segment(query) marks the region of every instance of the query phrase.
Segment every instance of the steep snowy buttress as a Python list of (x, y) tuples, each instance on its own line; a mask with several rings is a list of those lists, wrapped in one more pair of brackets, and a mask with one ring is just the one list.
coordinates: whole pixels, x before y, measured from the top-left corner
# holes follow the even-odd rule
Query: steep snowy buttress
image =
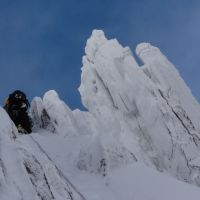
[(71, 199), (78, 200), (82, 199), (78, 193), (74, 189), (69, 181), (63, 177), (62, 173), (60, 172), (52, 161), (37, 142), (33, 139), (31, 135), (19, 135), (15, 126), (4, 109), (0, 107), (0, 115), (1, 119), (0, 124), (0, 199), (3, 200), (58, 200)]
[[(107, 40), (101, 30), (94, 30), (90, 39), (88, 39), (85, 51), (86, 55), (83, 58), (83, 65), (82, 69), (80, 91), (83, 104), (95, 118), (97, 123), (98, 135), (101, 139), (101, 143), (107, 156), (104, 160), (113, 160), (112, 153), (116, 156), (118, 151), (118, 156), (129, 162), (131, 161), (130, 154), (134, 160), (138, 160), (180, 179), (189, 182), (200, 185), (200, 161), (199, 157), (200, 147), (200, 132), (199, 128), (200, 112), (200, 107), (175, 68), (161, 52), (158, 48), (154, 47), (148, 43), (139, 44), (136, 49), (136, 53), (144, 64), (140, 68), (128, 47), (123, 48), (116, 39)], [(95, 145), (84, 149), (84, 153), (90, 151), (91, 157), (97, 150)], [(116, 150), (117, 145), (120, 150)], [(111, 167), (112, 164), (107, 164)]]

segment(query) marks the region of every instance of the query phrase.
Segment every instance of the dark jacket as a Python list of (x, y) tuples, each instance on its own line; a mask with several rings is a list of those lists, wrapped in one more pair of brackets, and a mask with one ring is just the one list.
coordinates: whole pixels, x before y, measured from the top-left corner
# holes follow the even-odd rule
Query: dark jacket
[(28, 109), (30, 106), (25, 94), (21, 91), (20, 90), (16, 90), (11, 94), (9, 96), (5, 103), (4, 108), (7, 112), (17, 127), (20, 125), (21, 126), (29, 133), (31, 132), (31, 128), (32, 124), (30, 119), (28, 115)]

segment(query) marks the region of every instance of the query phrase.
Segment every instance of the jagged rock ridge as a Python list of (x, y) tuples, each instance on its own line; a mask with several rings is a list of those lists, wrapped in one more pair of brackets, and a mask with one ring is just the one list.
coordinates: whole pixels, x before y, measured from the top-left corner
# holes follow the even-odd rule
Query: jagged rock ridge
[(43, 98), (35, 97), (31, 104), (31, 113), (34, 123), (34, 133), (29, 136), (18, 135), (16, 128), (2, 108), (0, 112), (1, 117), (0, 130), (0, 185), (1, 190), (0, 199), (25, 199), (43, 199), (48, 200), (55, 199), (59, 200), (66, 199), (86, 199), (76, 188), (64, 174), (54, 161), (58, 158), (51, 159), (48, 146), (42, 146), (37, 138), (57, 136), (70, 141), (76, 145), (73, 150), (68, 153), (63, 145), (57, 145), (54, 151), (61, 146), (63, 155), (68, 155), (67, 163), (74, 167), (92, 173), (96, 173), (106, 177), (115, 169), (138, 161), (179, 179), (200, 186), (200, 161), (199, 157), (200, 143), (200, 107), (175, 68), (161, 52), (158, 48), (154, 47), (147, 43), (139, 44), (136, 49), (136, 54), (144, 64), (140, 67), (128, 47), (123, 48), (116, 39), (107, 40), (102, 31), (94, 30), (86, 45), (79, 90), (81, 94), (82, 102), (89, 111), (72, 110), (60, 99), (55, 91), (48, 91)]
[[(139, 44), (136, 49), (136, 53), (145, 65), (139, 67), (129, 48), (124, 48), (118, 43), (116, 39), (107, 40), (102, 31), (93, 31), (91, 38), (87, 41), (86, 54), (83, 58), (83, 62), (80, 91), (83, 104), (93, 115), (104, 130), (99, 134), (105, 137), (112, 137), (111, 143), (117, 139), (118, 146), (120, 145), (136, 159), (145, 163), (180, 179), (199, 185), (199, 158), (200, 132), (199, 128), (200, 110), (200, 106), (193, 97), (190, 91), (175, 68), (160, 51), (158, 48), (154, 47), (147, 43)], [(105, 147), (105, 152), (107, 148), (115, 145), (110, 144)]]
[[(199, 128), (200, 108), (190, 91), (175, 68), (160, 51), (158, 48), (154, 47), (147, 43), (139, 44), (136, 49), (136, 53), (145, 65), (140, 67), (134, 58), (131, 51), (128, 47), (123, 48), (116, 39), (108, 40), (105, 37), (103, 32), (95, 30), (87, 43), (85, 50), (86, 54), (83, 58), (83, 62), (80, 91), (83, 104), (90, 112), (72, 111), (68, 107), (66, 113), (56, 119), (58, 127), (67, 122), (69, 133), (80, 134), (90, 134), (93, 138), (93, 142), (85, 146), (81, 149), (77, 165), (80, 169), (84, 169), (88, 171), (100, 173), (104, 175), (111, 169), (131, 162), (140, 161), (159, 170), (185, 181), (199, 185), (199, 142), (200, 132)], [(64, 110), (53, 101), (51, 107), (58, 107), (54, 110)], [(49, 111), (48, 106), (46, 106), (47, 112), (51, 112), (51, 117), (55, 118), (54, 112)], [(49, 92), (47, 95), (50, 99), (53, 92)], [(70, 130), (72, 126), (74, 130)]]

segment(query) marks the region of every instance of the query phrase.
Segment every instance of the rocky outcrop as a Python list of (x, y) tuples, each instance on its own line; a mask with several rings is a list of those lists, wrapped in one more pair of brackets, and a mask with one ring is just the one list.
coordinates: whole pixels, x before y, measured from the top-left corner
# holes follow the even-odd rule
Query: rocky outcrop
[(83, 62), (80, 91), (83, 104), (93, 115), (97, 122), (103, 128), (99, 128), (101, 137), (108, 138), (114, 138), (103, 142), (105, 150), (112, 147), (112, 141), (118, 141), (118, 146), (123, 146), (134, 158), (173, 176), (179, 179), (199, 185), (200, 181), (199, 177), (200, 173), (199, 169), (200, 163), (196, 162), (199, 158), (200, 144), (200, 132), (199, 128), (200, 110), (200, 106), (193, 97), (190, 91), (175, 68), (161, 52), (158, 48), (154, 47), (148, 43), (139, 44), (136, 49), (136, 53), (144, 64), (140, 68), (128, 47), (123, 48), (116, 39), (107, 40), (102, 31), (94, 30), (91, 37), (87, 42), (85, 50), (86, 55), (83, 58)]

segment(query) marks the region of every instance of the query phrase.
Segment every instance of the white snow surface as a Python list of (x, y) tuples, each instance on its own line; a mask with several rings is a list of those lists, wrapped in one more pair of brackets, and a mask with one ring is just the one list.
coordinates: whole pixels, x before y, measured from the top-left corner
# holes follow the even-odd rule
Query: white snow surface
[(43, 98), (35, 97), (31, 104), (30, 114), (34, 123), (33, 133), (29, 135), (20, 135), (5, 111), (0, 107), (0, 200), (62, 200), (66, 199), (77, 200), (152, 200), (169, 199), (196, 200), (200, 195), (200, 153), (200, 107), (174, 66), (161, 52), (158, 48), (148, 43), (139, 44), (136, 49), (136, 54), (144, 64), (140, 67), (128, 47), (122, 47), (116, 39), (107, 40), (102, 30), (94, 30), (86, 45), (82, 69), (80, 91), (82, 102), (88, 111), (72, 110), (61, 100), (56, 92), (52, 90), (45, 93)]

